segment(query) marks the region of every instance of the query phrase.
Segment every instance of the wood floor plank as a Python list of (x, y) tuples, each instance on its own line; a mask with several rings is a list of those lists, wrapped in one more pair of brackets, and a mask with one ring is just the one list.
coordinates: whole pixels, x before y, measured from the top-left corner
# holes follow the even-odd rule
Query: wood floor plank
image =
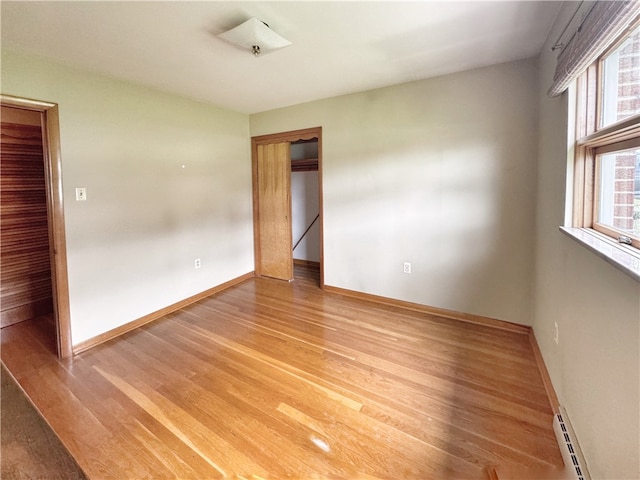
[[(213, 429), (235, 433), (227, 439), (235, 448), (240, 449), (251, 458), (251, 462), (244, 462), (243, 475), (257, 475), (268, 466), (268, 474), (276, 477), (289, 476), (311, 476), (315, 473), (327, 470), (326, 459), (308, 453), (309, 446), (297, 439), (295, 431), (275, 417), (275, 408), (259, 409), (255, 402), (248, 402), (245, 395), (230, 392), (234, 388), (231, 384), (227, 388), (219, 382), (209, 381), (205, 383), (188, 381), (181, 389), (166, 390), (166, 395), (177, 404), (196, 412), (199, 418)], [(211, 412), (224, 412), (224, 415), (216, 415)], [(212, 385), (219, 386), (215, 390), (211, 389)], [(264, 449), (265, 445), (269, 445), (270, 449)], [(261, 466), (257, 468), (251, 464)]]
[(196, 327), (191, 327), (199, 334), (223, 347), (244, 355), (255, 361), (265, 364), (272, 368), (285, 373), (296, 379), (307, 383), (313, 387), (316, 391), (322, 393), (332, 400), (339, 402), (352, 409), (358, 411), (362, 408), (362, 403), (342, 393), (336, 389), (332, 389), (323, 384), (320, 377), (308, 373), (309, 372), (297, 367), (288, 362), (282, 361), (241, 344)]
[(289, 478), (386, 479), (390, 478), (485, 479), (497, 466), (510, 470), (558, 467), (562, 462), (552, 428), (552, 413), (527, 335), (322, 291), (318, 286), (318, 269), (297, 265), (295, 283), (258, 278), (250, 279), (78, 355), (72, 361), (58, 362), (43, 323), (27, 322), (2, 329), (2, 360), (90, 478)]
[[(99, 373), (164, 426), (203, 459), (218, 473), (217, 477), (226, 477), (228, 473), (211, 458), (211, 444), (207, 440), (211, 441), (214, 435), (210, 432), (203, 429), (194, 417), (174, 404), (164, 400), (161, 395), (154, 394), (154, 390), (142, 391), (115, 375), (110, 374), (98, 367), (94, 367)], [(214, 448), (214, 453), (220, 454), (228, 452), (228, 446), (221, 440), (222, 448)], [(202, 449), (198, 444), (209, 443), (209, 448)]]
[[(421, 383), (425, 390), (429, 390), (435, 387), (440, 388), (439, 394), (444, 395), (455, 390), (458, 397), (458, 403), (482, 407), (489, 402), (495, 410), (498, 407), (498, 413), (514, 413), (509, 410), (514, 408), (523, 410), (517, 413), (521, 416), (531, 422), (546, 422), (548, 417), (539, 415), (527, 405), (528, 399), (523, 400), (519, 403), (510, 403), (495, 395), (488, 397), (483, 393), (464, 386), (457, 382), (453, 383), (441, 380), (436, 382), (429, 375), (423, 372), (411, 371), (399, 366), (395, 370), (403, 370), (404, 378), (410, 378)], [(349, 368), (348, 364), (341, 362), (329, 371), (336, 371), (340, 368), (342, 380), (347, 380), (345, 388), (349, 388), (347, 376)], [(388, 381), (388, 377), (378, 379), (377, 389), (382, 389), (383, 382), (390, 391), (399, 388)], [(306, 355), (304, 359), (306, 371), (312, 371), (322, 378), (322, 372), (317, 371)], [(324, 358), (319, 369), (324, 369), (327, 363), (332, 364), (331, 358)], [(373, 382), (373, 368), (369, 366), (368, 383)], [(543, 395), (540, 408), (548, 410), (547, 401)], [(359, 371), (354, 371), (354, 376), (362, 381), (363, 377)], [(296, 360), (290, 357), (287, 363), (295, 365)], [(378, 364), (386, 363), (384, 359), (376, 358)], [(336, 379), (326, 378), (325, 380), (333, 381)], [(411, 376), (406, 375), (408, 370)], [(501, 405), (503, 410), (499, 409)]]

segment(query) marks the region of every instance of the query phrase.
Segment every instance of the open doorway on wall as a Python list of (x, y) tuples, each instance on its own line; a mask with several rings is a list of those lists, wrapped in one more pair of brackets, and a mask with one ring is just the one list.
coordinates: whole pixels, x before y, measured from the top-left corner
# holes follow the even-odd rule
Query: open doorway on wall
[(37, 327), (51, 343), (51, 348), (61, 359), (72, 356), (66, 259), (66, 246), (63, 215), (58, 117), (58, 112), (55, 104), (1, 95), (2, 157), (1, 173), (2, 180), (1, 205), (2, 218), (0, 229), (2, 241), (0, 251), (2, 266), (1, 326), (8, 329), (26, 322), (37, 322)]
[(254, 210), (255, 270), (257, 275), (288, 281), (294, 281), (294, 263), (300, 267), (315, 268), (319, 273), (319, 285), (323, 287), (322, 216), (322, 127), (308, 129), (261, 136), (252, 138)]
[(320, 262), (320, 229), (319, 225), (320, 213), (320, 201), (318, 165), (318, 138), (307, 140), (299, 140), (290, 144), (291, 173), (291, 204), (292, 212), (291, 217), (293, 245), (292, 249), (294, 266), (303, 266), (319, 268)]

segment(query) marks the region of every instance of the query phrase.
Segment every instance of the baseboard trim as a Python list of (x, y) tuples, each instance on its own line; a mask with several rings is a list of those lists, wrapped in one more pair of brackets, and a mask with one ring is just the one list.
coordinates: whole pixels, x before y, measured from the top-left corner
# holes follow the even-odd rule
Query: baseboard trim
[(30, 303), (5, 310), (0, 313), (0, 329), (9, 326), (37, 317), (48, 314), (53, 312), (53, 300), (51, 296), (43, 299), (36, 300)]
[(161, 309), (96, 336), (81, 342), (73, 346), (73, 354), (76, 355), (124, 334), (196, 302), (227, 289), (255, 276), (253, 271), (216, 286)]
[[(424, 305), (356, 291), (325, 285), (325, 291), (373, 302), (407, 309), (441, 317), (456, 320), (482, 325), (519, 334), (527, 335), (532, 349), (535, 363), (540, 375), (551, 410), (554, 416), (561, 412), (561, 407), (539, 347), (532, 327), (501, 320)], [(490, 479), (498, 478), (495, 467), (488, 467), (487, 474)]]
[(551, 409), (555, 416), (559, 411), (560, 404), (532, 328), (528, 326), (482, 316), (459, 312), (375, 295), (332, 286), (325, 285), (325, 291), (360, 299), (407, 309), (445, 318), (477, 324), (525, 335), (529, 338), (537, 368), (540, 374)]
[[(445, 318), (482, 325), (523, 335), (527, 335), (532, 349), (535, 363), (540, 375), (551, 410), (554, 416), (561, 412), (560, 404), (538, 344), (532, 327), (482, 316), (465, 313), (394, 299), (332, 286), (325, 285), (325, 291), (347, 296), (354, 298), (416, 311)], [(498, 478), (494, 467), (489, 467), (487, 473), (490, 479)]]
[(540, 373), (541, 377), (552, 411), (554, 415), (560, 413), (560, 404), (547, 369), (534, 333), (532, 327), (529, 331), (529, 339), (533, 352), (538, 370)]
[(314, 267), (320, 267), (320, 262), (307, 260), (303, 259), (293, 259), (293, 261), (294, 265), (298, 265)]
[(330, 292), (364, 300), (407, 309), (440, 317), (471, 323), (483, 325), (498, 329), (525, 335), (529, 334), (531, 327), (523, 325), (473, 314), (463, 313), (455, 311), (386, 297), (365, 293), (333, 286), (325, 285), (323, 290)]

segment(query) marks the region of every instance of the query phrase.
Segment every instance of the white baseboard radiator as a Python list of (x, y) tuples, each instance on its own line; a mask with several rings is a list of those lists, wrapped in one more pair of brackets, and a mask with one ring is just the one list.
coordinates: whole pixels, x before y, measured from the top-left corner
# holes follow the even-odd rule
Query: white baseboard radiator
[(576, 438), (562, 406), (560, 412), (554, 415), (553, 427), (556, 437), (565, 465), (565, 472), (571, 475), (576, 480), (591, 480), (587, 470), (584, 458), (577, 443), (574, 439)]

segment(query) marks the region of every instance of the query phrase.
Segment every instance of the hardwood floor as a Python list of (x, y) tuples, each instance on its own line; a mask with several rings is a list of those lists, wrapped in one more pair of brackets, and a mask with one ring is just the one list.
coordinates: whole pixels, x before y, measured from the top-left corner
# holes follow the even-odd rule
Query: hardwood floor
[(89, 478), (356, 478), (487, 479), (490, 465), (521, 469), (560, 466), (562, 462), (552, 429), (552, 413), (527, 335), (425, 314), (320, 291), (315, 269), (297, 266), (294, 284), (256, 277), (63, 362), (54, 358), (41, 330), (27, 322), (2, 329), (2, 359)]

